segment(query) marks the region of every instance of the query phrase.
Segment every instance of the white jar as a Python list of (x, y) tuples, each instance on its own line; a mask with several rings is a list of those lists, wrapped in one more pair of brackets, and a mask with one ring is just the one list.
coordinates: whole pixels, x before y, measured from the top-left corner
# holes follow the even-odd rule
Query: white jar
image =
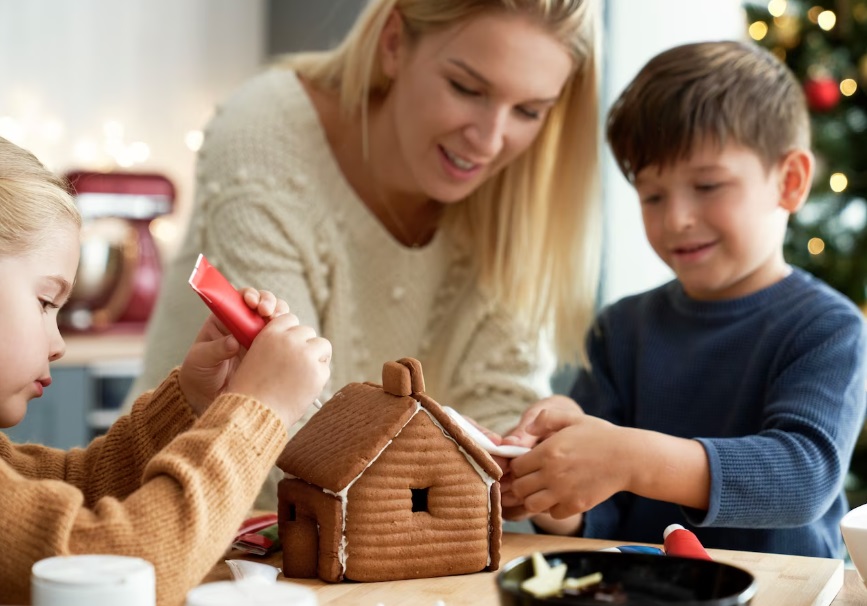
[(52, 557), (38, 561), (32, 566), (31, 585), (32, 606), (152, 606), (156, 605), (155, 573), (151, 563), (140, 558), (112, 555), (74, 555)]
[(251, 579), (239, 581), (219, 581), (202, 585), (191, 590), (187, 595), (185, 606), (318, 606), (316, 595), (311, 589), (298, 584), (283, 582), (269, 582), (258, 579)]

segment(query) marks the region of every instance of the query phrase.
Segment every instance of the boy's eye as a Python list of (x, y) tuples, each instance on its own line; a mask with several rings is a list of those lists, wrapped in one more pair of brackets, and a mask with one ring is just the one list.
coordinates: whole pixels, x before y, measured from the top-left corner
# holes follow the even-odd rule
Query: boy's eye
[(657, 194), (649, 194), (640, 196), (640, 200), (642, 204), (655, 204), (661, 200), (661, 195)]
[(720, 187), (720, 183), (705, 183), (696, 185), (696, 189), (702, 192), (710, 192), (715, 190)]
[(460, 94), (467, 96), (478, 96), (481, 94), (479, 92), (464, 86), (455, 80), (449, 79), (449, 83), (454, 90)]

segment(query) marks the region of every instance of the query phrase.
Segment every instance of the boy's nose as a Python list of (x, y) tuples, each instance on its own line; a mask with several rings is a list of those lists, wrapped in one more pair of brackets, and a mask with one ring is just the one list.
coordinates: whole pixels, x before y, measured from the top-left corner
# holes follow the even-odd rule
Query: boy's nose
[(695, 223), (695, 214), (691, 203), (676, 198), (672, 198), (667, 205), (665, 217), (666, 227), (671, 231), (679, 232), (692, 227)]

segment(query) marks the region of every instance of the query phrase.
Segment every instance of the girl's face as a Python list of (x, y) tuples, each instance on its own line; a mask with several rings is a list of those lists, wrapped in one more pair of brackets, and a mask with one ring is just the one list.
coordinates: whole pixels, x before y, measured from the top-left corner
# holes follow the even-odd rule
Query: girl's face
[(63, 356), (65, 346), (57, 325), (58, 310), (68, 299), (75, 276), (79, 259), (79, 231), (72, 223), (57, 226), (38, 248), (18, 256), (0, 257), (0, 367), (0, 427), (12, 427), (21, 421), (31, 399), (40, 397), (51, 381), (49, 363)]
[(384, 72), (393, 80), (385, 104), (389, 112), (397, 148), (390, 159), (390, 173), (400, 181), (397, 187), (443, 202), (457, 201), (464, 198), (527, 149), (539, 133), (548, 112), (557, 100), (573, 69), (573, 60), (568, 50), (540, 26), (525, 17), (492, 13), (409, 41), (396, 12), (383, 33), (381, 48)]

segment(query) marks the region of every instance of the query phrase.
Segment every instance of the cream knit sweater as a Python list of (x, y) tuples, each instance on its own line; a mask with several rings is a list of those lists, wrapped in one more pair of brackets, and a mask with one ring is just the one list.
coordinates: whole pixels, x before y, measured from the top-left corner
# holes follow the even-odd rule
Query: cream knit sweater
[(181, 393), (175, 371), (158, 389), (141, 397), (128, 416), (121, 417), (104, 437), (96, 439), (86, 448), (65, 452), (38, 445), (16, 445), (0, 432), (0, 579), (0, 604), (29, 604), (30, 569), (37, 560), (56, 555), (107, 553), (141, 557), (155, 565), (159, 606), (181, 606), (188, 590), (198, 584), (224, 553), (252, 504), (255, 495), (288, 439), (281, 419), (259, 402), (233, 393), (220, 396), (200, 418), (196, 419)]
[[(235, 285), (268, 289), (287, 301), (299, 318), (333, 343), (332, 375), (322, 401), (351, 381), (381, 382), (382, 363), (410, 355), (422, 361), (427, 392), (440, 403), (450, 405), (488, 427), (501, 431), (511, 428), (527, 405), (550, 393), (550, 377), (556, 363), (550, 349), (535, 335), (522, 333), (507, 309), (498, 309), (477, 287), (467, 249), (442, 229), (424, 248), (408, 248), (395, 241), (348, 185), (332, 155), (314, 108), (293, 71), (274, 69), (253, 78), (224, 103), (208, 127), (198, 163), (196, 205), (184, 245), (168, 269), (158, 304), (150, 323), (143, 374), (133, 386), (133, 394), (151, 387), (173, 366), (179, 363), (209, 311), (186, 283), (200, 251)], [(276, 507), (266, 500), (258, 506)]]

